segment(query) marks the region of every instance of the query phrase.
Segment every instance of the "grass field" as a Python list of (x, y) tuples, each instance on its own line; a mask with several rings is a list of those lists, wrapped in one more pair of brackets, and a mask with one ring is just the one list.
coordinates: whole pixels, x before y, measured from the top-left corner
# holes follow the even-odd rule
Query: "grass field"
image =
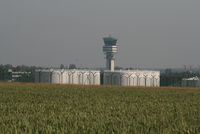
[(64, 133), (85, 134), (132, 134), (196, 134), (200, 133), (200, 90), (194, 89), (154, 88), (142, 88), (94, 86), (83, 86), (61, 85), (40, 84), (0, 83), (0, 133), (9, 133), (7, 134), (24, 133), (28, 134), (30, 133), (39, 134), (56, 133), (60, 134)]

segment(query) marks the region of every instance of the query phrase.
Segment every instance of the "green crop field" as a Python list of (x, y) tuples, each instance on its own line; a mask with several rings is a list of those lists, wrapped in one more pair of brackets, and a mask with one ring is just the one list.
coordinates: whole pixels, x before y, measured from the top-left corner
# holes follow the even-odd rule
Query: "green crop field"
[(144, 134), (196, 134), (200, 133), (200, 90), (198, 89), (150, 88), (139, 88), (95, 86), (83, 86), (61, 85), (39, 84), (24, 84), (16, 83), (12, 84), (6, 83), (0, 83), (0, 133), (17, 134), (33, 134), (60, 134), (64, 133), (69, 134)]

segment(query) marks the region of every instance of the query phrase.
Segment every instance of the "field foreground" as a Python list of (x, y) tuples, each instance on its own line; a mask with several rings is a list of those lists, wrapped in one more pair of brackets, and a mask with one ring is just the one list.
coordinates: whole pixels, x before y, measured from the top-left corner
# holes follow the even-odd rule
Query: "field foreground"
[(200, 90), (194, 90), (190, 89), (184, 90), (161, 89), (145, 88), (112, 87), (98, 86), (83, 86), (61, 85), (39, 84), (22, 84), (16, 83), (12, 84), (6, 83), (0, 83), (0, 132), (13, 134), (14, 133), (37, 133), (41, 134), (50, 133), (56, 133), (60, 134), (64, 133), (85, 134), (93, 133), (98, 134), (112, 134), (110, 133), (122, 134), (196, 134), (200, 133)]

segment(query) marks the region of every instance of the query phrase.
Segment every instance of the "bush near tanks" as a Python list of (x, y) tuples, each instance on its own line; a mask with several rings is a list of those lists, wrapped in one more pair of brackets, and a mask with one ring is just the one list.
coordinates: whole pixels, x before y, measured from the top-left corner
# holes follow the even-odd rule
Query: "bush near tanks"
[(139, 134), (195, 134), (200, 133), (200, 90), (171, 90), (174, 89), (146, 88), (114, 87), (104, 86), (81, 86), (61, 85), (39, 84), (22, 84), (16, 83), (12, 84), (6, 83), (0, 83), (0, 132), (9, 134), (18, 133), (20, 134), (25, 133), (38, 133), (43, 134), (52, 133), (56, 133), (60, 134), (65, 133), (78, 133), (83, 134), (96, 133), (103, 134), (107, 133), (124, 134), (128, 134), (132, 133)]

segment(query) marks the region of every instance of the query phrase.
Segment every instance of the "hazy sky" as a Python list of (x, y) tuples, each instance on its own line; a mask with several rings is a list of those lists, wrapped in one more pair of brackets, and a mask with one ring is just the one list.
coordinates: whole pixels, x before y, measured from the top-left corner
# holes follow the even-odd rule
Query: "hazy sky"
[(101, 67), (105, 66), (105, 57), (102, 51), (103, 42), (102, 37), (107, 36), (110, 34), (114, 37), (118, 38), (119, 51), (116, 57), (116, 65), (124, 67), (135, 67), (137, 64), (142, 67), (181, 67), (185, 64), (197, 65), (200, 64), (200, 0), (0, 0), (0, 64), (12, 64), (17, 65), (22, 64), (29, 65), (52, 66), (59, 66), (61, 63), (67, 65), (73, 63), (83, 67)]

